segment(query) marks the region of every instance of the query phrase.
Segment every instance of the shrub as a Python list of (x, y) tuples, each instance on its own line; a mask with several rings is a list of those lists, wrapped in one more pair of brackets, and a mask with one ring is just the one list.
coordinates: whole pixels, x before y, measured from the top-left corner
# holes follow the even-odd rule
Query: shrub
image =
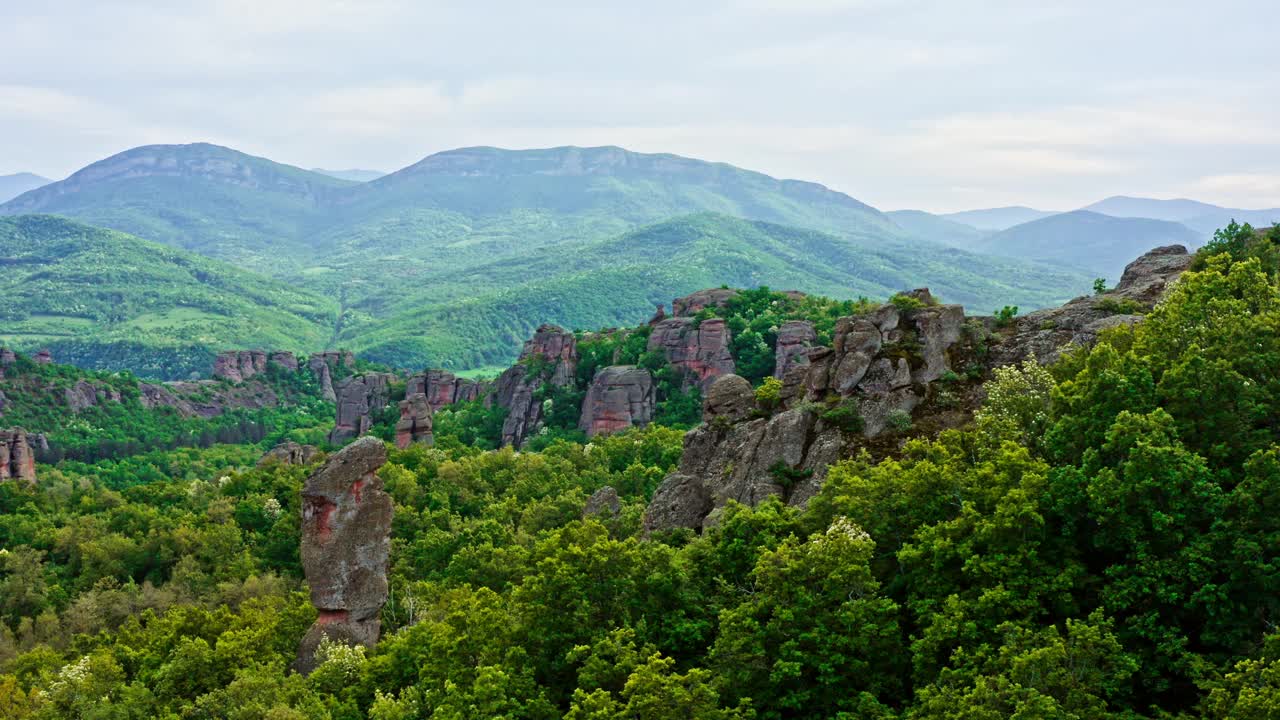
[(1009, 325), (1017, 315), (1019, 311), (1018, 306), (1005, 306), (995, 313), (995, 318), (997, 326), (1003, 327)]
[(770, 376), (765, 378), (762, 383), (755, 391), (755, 400), (758, 406), (764, 410), (771, 411), (777, 408), (780, 403), (780, 394), (782, 387), (781, 381), (774, 377)]
[(847, 433), (857, 433), (863, 430), (865, 423), (855, 401), (845, 400), (819, 414), (821, 419)]
[(897, 431), (902, 432), (910, 430), (913, 426), (912, 418), (909, 412), (899, 409), (889, 413), (886, 419), (889, 427)]

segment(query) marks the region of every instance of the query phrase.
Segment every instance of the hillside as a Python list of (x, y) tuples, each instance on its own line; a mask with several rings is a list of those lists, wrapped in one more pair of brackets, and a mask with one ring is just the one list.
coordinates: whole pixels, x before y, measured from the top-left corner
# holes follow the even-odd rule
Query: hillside
[(0, 203), (3, 203), (28, 191), (49, 184), (50, 180), (31, 173), (24, 172), (15, 174), (0, 176)]
[[(932, 246), (857, 244), (826, 233), (703, 212), (647, 226), (604, 241), (588, 244), (567, 255), (551, 247), (530, 253), (517, 263), (497, 261), (451, 275), (446, 284), (401, 299), (386, 308), (391, 318), (367, 328), (350, 327), (340, 342), (377, 361), (413, 367), (428, 361), (454, 368), (510, 362), (518, 345), (540, 322), (554, 322), (574, 329), (637, 324), (647, 318), (654, 305), (708, 286), (771, 287), (845, 298), (867, 297), (881, 300), (902, 289), (929, 285), (935, 294), (979, 312), (990, 312), (1006, 303), (1028, 308), (1057, 304), (1088, 289), (1088, 274)], [(461, 297), (470, 288), (491, 288), (461, 300), (431, 304), (432, 296)], [(997, 305), (986, 298), (1003, 297)]]
[(1009, 206), (941, 214), (937, 216), (950, 221), (974, 227), (980, 230), (999, 231), (1021, 224), (1056, 214), (1052, 211), (1045, 211), (1022, 206)]
[(342, 180), (346, 180), (354, 182), (368, 182), (384, 176), (388, 173), (380, 171), (363, 169), (331, 170), (320, 168), (312, 168), (311, 172), (317, 173)]
[(193, 372), (207, 372), (215, 351), (231, 347), (263, 347), (306, 350), (323, 348), (333, 331), (338, 309), (333, 301), (198, 255), (57, 217), (34, 215), (0, 218), (0, 295), (6, 299), (0, 312), (0, 343), (26, 351), (49, 347), (57, 359), (89, 368), (129, 368), (145, 376), (184, 377)]
[(970, 248), (991, 233), (972, 226), (919, 210), (899, 210), (884, 213), (908, 233), (915, 237), (957, 248)]
[(89, 165), (65, 179), (24, 194), (0, 206), (0, 214), (47, 213), (65, 216), (231, 262), (247, 268), (278, 267), (282, 259), (294, 265), (312, 256), (307, 238), (315, 225), (322, 222), (322, 210), (331, 195), (355, 184), (217, 146), (200, 143), (188, 145), (159, 145), (138, 147)]
[(1147, 218), (1179, 222), (1198, 232), (1206, 239), (1211, 236), (1214, 230), (1224, 227), (1233, 220), (1259, 227), (1267, 227), (1280, 222), (1280, 208), (1264, 209), (1252, 209), (1231, 208), (1185, 199), (1165, 200), (1135, 197), (1113, 196), (1081, 209), (1117, 217), (1130, 217)]
[[(911, 233), (872, 207), (817, 184), (776, 178), (727, 165), (662, 154), (643, 154), (612, 147), (509, 151), (490, 147), (444, 151), (372, 182), (352, 183), (208, 144), (139, 147), (92, 165), (63, 181), (28, 193), (0, 207), (0, 214), (38, 211), (62, 214), (230, 262), (335, 300), (343, 310), (341, 339), (359, 349), (375, 349), (379, 357), (459, 368), (513, 356), (528, 327), (516, 310), (542, 301), (519, 297), (526, 292), (557, 298), (562, 289), (578, 289), (602, 272), (615, 279), (610, 291), (568, 301), (556, 317), (570, 324), (614, 321), (635, 312), (638, 291), (625, 291), (626, 278), (667, 278), (646, 294), (643, 305), (709, 285), (770, 282), (844, 295), (884, 295), (908, 285), (930, 285), (957, 301), (985, 309), (1002, 306), (1012, 296), (1027, 309), (1083, 292), (1079, 278), (1008, 260), (989, 270), (966, 259), (954, 263), (944, 242)], [(716, 231), (734, 247), (717, 246), (713, 262), (697, 252), (673, 255), (635, 229), (691, 214), (707, 212), (825, 233), (822, 255), (790, 258), (777, 243), (740, 224)], [(478, 311), (498, 314), (463, 332), (427, 319), (466, 316)], [(455, 348), (440, 356), (409, 352), (406, 348)]]
[(1178, 223), (1141, 218), (1118, 218), (1087, 211), (1075, 211), (1059, 214), (1019, 225), (989, 236), (975, 245), (974, 251), (1048, 262), (1058, 266), (1079, 268), (1112, 281), (1116, 280), (1129, 260), (1155, 247), (1177, 243), (1194, 249), (1204, 242), (1200, 234)]

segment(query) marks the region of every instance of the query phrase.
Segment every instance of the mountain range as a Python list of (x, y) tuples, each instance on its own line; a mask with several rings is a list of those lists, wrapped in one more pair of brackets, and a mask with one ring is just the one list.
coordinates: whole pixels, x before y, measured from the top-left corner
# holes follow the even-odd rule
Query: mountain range
[(35, 188), (48, 184), (50, 180), (35, 174), (27, 172), (0, 176), (0, 203), (5, 202)]
[[(711, 285), (769, 286), (843, 297), (883, 297), (905, 288), (929, 285), (937, 295), (985, 313), (1011, 303), (1025, 310), (1056, 304), (1086, 291), (1094, 276), (1117, 280), (1124, 262), (1159, 244), (1199, 245), (1233, 216), (1260, 222), (1278, 211), (1240, 211), (1196, 202), (1117, 197), (1065, 214), (1014, 206), (938, 215), (912, 209), (886, 213), (816, 183), (780, 179), (721, 163), (607, 147), (518, 150), (478, 147), (439, 152), (396, 172), (307, 170), (210, 144), (140, 146), (89, 165), (59, 183), (26, 175), (30, 189), (0, 205), (0, 216), (59, 215), (85, 225), (52, 222), (47, 216), (4, 227), (11, 246), (0, 260), (30, 270), (44, 263), (70, 272), (12, 273), (8, 282), (29, 284), (52, 297), (73, 296), (95, 281), (125, 294), (117, 313), (100, 292), (88, 291), (88, 308), (39, 308), (35, 297), (18, 324), (7, 326), (0, 339), (28, 350), (47, 343), (74, 352), (78, 361), (89, 366), (147, 368), (173, 377), (204, 366), (207, 353), (251, 340), (303, 351), (339, 345), (405, 368), (433, 365), (457, 369), (504, 365), (539, 322), (583, 328), (636, 323), (638, 309)], [(198, 271), (241, 297), (241, 304), (182, 299), (168, 290), (174, 264)], [(146, 262), (168, 269), (128, 287), (114, 271)], [(95, 278), (85, 255), (59, 255), (90, 236), (104, 278)], [(145, 347), (159, 352), (156, 363), (139, 363)], [(23, 254), (14, 238), (41, 238)], [(149, 304), (136, 298), (157, 283)]]
[[(1088, 273), (1027, 260), (986, 258), (910, 233), (887, 215), (844, 194), (813, 183), (778, 179), (732, 166), (663, 154), (642, 154), (611, 147), (511, 151), (485, 147), (440, 152), (397, 172), (361, 184), (207, 144), (140, 147), (120, 153), (0, 205), (0, 215), (59, 215), (228, 263), (313, 302), (322, 297), (337, 307), (324, 330), (294, 330), (296, 351), (341, 344), (374, 359), (409, 367), (433, 365), (460, 369), (507, 363), (536, 324), (547, 320), (578, 328), (638, 321), (638, 309), (711, 285), (765, 285), (841, 296), (885, 296), (904, 288), (928, 285), (943, 298), (986, 312), (1011, 302), (1027, 309), (1056, 304), (1087, 289)], [(81, 363), (116, 368), (129, 327), (127, 318), (98, 318), (75, 337)], [(204, 333), (187, 332), (208, 350), (239, 344), (212, 319)], [(48, 339), (37, 334), (0, 336), (26, 349)], [(69, 232), (64, 226), (36, 223), (54, 236)], [(258, 317), (258, 310), (242, 309), (241, 317)]]

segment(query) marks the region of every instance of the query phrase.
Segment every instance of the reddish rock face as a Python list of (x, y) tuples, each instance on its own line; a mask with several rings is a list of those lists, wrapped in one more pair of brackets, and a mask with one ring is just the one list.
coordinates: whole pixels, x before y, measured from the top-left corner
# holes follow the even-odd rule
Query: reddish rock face
[(32, 356), (33, 361), (39, 364), (51, 364), (53, 360), (51, 352), (47, 349), (41, 349)]
[(406, 389), (406, 396), (418, 393), (425, 394), (433, 412), (453, 403), (475, 400), (482, 396), (490, 387), (487, 383), (457, 377), (452, 373), (438, 368), (411, 377), (408, 381)]
[(0, 482), (11, 480), (18, 480), (33, 484), (36, 480), (36, 475), (34, 461), (34, 453), (25, 430), (18, 428), (6, 430), (0, 430)]
[(532, 339), (526, 342), (518, 363), (506, 371), (498, 378), (495, 389), (495, 399), (499, 406), (508, 409), (502, 432), (502, 444), (519, 447), (542, 426), (542, 404), (534, 397), (535, 391), (545, 383), (563, 387), (573, 384), (578, 360), (576, 341), (572, 333), (553, 325), (542, 325), (535, 333)]
[(812, 322), (794, 319), (785, 323), (778, 329), (775, 352), (776, 360), (774, 378), (783, 379), (791, 368), (808, 364), (808, 354), (810, 349), (816, 345), (816, 335)]
[(337, 388), (337, 414), (335, 426), (329, 437), (331, 443), (339, 444), (351, 438), (365, 434), (373, 425), (372, 416), (386, 408), (389, 402), (388, 392), (390, 383), (394, 376), (389, 373), (368, 373), (341, 381)]
[(686, 317), (694, 315), (708, 307), (723, 307), (732, 298), (738, 294), (737, 290), (725, 288), (712, 288), (698, 291), (687, 296), (673, 300), (672, 307), (674, 317)]
[(296, 357), (292, 352), (282, 351), (272, 351), (268, 358), (268, 362), (276, 364), (292, 372), (296, 372), (299, 367), (299, 363)]
[(414, 443), (424, 443), (429, 445), (433, 443), (433, 434), (432, 407), (426, 394), (419, 393), (409, 395), (399, 403), (400, 417), (395, 428), (395, 443), (398, 448), (403, 449)]
[(305, 676), (316, 668), (315, 652), (323, 638), (351, 645), (360, 644), (373, 648), (381, 631), (379, 614), (388, 597), (387, 575), (393, 505), (376, 472), (386, 461), (385, 445), (375, 438), (362, 438), (336, 454), (307, 479), (302, 491), (302, 530), (301, 557), (313, 604), (319, 615), (301, 642), (294, 668)]
[(16, 362), (16, 354), (13, 350), (6, 348), (0, 348), (0, 367), (11, 365)]
[(697, 385), (705, 388), (718, 376), (733, 373), (735, 365), (729, 348), (730, 332), (721, 318), (711, 318), (704, 320), (695, 327), (693, 319), (685, 316), (665, 319), (655, 326), (650, 335), (647, 346), (648, 351), (662, 351), (668, 361), (685, 379), (686, 386)]
[(216, 379), (221, 379), (233, 382), (242, 382), (266, 371), (267, 365), (267, 353), (260, 350), (233, 350), (221, 352), (216, 357), (212, 375)]
[(647, 425), (652, 419), (655, 406), (653, 380), (649, 371), (635, 366), (610, 366), (599, 371), (594, 378), (583, 403), (579, 426), (589, 437), (616, 432), (630, 427)]

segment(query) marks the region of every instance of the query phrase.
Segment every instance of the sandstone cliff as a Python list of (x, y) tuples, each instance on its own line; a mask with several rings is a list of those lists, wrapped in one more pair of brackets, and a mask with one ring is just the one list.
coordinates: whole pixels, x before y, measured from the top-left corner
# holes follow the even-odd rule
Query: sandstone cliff
[(294, 669), (308, 675), (317, 665), (316, 651), (323, 637), (340, 644), (374, 646), (380, 634), (380, 612), (388, 597), (387, 575), (393, 505), (376, 472), (386, 461), (385, 445), (375, 438), (362, 438), (337, 453), (307, 479), (302, 491), (302, 528), (301, 557), (313, 604), (319, 616), (301, 641)]
[(394, 377), (391, 373), (374, 372), (348, 378), (340, 382), (336, 389), (337, 400), (335, 428), (330, 432), (329, 439), (331, 443), (338, 444), (367, 433), (374, 423), (373, 416), (388, 407), (390, 384)]
[(579, 427), (588, 437), (616, 432), (634, 426), (643, 426), (652, 421), (655, 408), (654, 385), (652, 375), (647, 370), (633, 366), (609, 366), (598, 371), (593, 379), (582, 406)]
[(11, 480), (18, 480), (28, 483), (36, 482), (35, 457), (27, 432), (22, 427), (5, 430), (0, 430), (0, 482)]

